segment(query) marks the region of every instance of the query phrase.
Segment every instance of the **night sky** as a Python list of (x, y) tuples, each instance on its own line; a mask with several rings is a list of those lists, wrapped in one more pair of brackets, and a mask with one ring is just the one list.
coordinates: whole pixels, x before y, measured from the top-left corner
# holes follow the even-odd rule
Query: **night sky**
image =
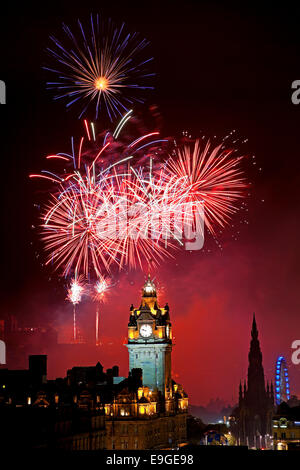
[[(202, 1), (168, 2), (91, 2), (87, 0), (77, 7), (74, 2), (53, 2), (35, 7), (29, 3), (1, 14), (1, 78), (7, 84), (7, 105), (0, 107), (2, 222), (2, 249), (1, 312), (15, 313), (22, 324), (48, 324), (65, 329), (71, 326), (71, 309), (65, 298), (64, 283), (51, 271), (43, 268), (43, 254), (35, 231), (31, 227), (38, 223), (38, 214), (33, 205), (41, 200), (45, 187), (28, 179), (28, 173), (41, 170), (44, 155), (69, 149), (70, 137), (81, 128), (76, 115), (66, 111), (62, 103), (53, 102), (51, 93), (45, 90), (46, 73), (42, 69), (49, 35), (60, 30), (61, 22), (72, 25), (79, 18), (88, 18), (90, 12), (101, 12), (118, 23), (125, 21), (129, 30), (138, 31), (151, 42), (151, 51), (155, 59), (155, 89), (144, 106), (147, 111), (152, 104), (159, 108), (163, 134), (171, 136), (188, 129), (195, 137), (201, 132), (207, 136), (221, 138), (234, 128), (241, 138), (247, 139), (247, 174), (253, 186), (248, 203), (247, 224), (241, 224), (239, 214), (221, 236), (222, 251), (208, 234), (202, 251), (190, 253), (182, 252), (176, 259), (163, 263), (154, 275), (161, 288), (160, 303), (169, 302), (176, 340), (173, 355), (173, 373), (176, 380), (184, 385), (193, 404), (204, 404), (211, 398), (218, 397), (233, 403), (237, 398), (239, 379), (246, 377), (252, 315), (255, 311), (260, 336), (266, 377), (272, 379), (277, 355), (284, 355), (290, 367), (291, 392), (300, 395), (300, 366), (291, 365), (291, 343), (300, 337), (300, 276), (299, 223), (300, 144), (299, 140), (300, 106), (293, 105), (291, 83), (300, 78), (300, 8), (287, 3), (281, 9), (272, 2), (264, 2), (264, 8), (254, 2), (220, 4)], [(124, 346), (130, 303), (138, 305), (145, 272), (121, 273), (101, 312), (103, 346), (99, 350), (99, 359), (106, 368), (119, 363), (123, 375), (127, 374), (127, 351)], [(60, 375), (75, 363), (70, 358), (49, 364), (50, 376)], [(92, 318), (96, 307), (86, 302), (79, 307), (79, 318)], [(82, 357), (82, 365), (92, 363), (94, 358)], [(251, 156), (256, 155), (256, 168), (251, 167)]]

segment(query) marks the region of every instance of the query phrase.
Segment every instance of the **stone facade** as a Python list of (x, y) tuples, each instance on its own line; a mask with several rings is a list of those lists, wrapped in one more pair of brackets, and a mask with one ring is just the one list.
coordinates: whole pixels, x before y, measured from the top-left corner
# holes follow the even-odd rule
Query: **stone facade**
[(131, 420), (127, 419), (123, 421), (121, 420), (108, 420), (106, 423), (106, 449), (154, 449), (174, 447), (186, 442), (187, 438), (186, 433), (186, 413), (170, 416), (158, 416), (151, 419)]

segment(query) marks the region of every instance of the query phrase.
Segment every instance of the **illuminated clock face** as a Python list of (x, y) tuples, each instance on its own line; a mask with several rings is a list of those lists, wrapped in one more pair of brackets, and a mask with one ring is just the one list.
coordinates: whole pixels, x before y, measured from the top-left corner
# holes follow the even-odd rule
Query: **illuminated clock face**
[(140, 328), (140, 334), (141, 336), (146, 338), (150, 336), (151, 336), (152, 332), (152, 327), (149, 325), (142, 325)]

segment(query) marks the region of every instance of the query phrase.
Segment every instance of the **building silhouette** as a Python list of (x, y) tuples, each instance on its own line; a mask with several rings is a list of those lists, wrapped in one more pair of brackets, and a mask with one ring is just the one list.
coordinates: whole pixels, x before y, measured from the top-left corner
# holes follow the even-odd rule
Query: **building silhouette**
[(5, 447), (22, 448), (56, 448), (68, 450), (135, 449), (151, 449), (176, 447), (186, 443), (186, 427), (188, 400), (182, 386), (172, 380), (171, 369), (172, 333), (168, 305), (163, 308), (158, 307), (155, 285), (149, 277), (143, 289), (141, 306), (137, 309), (131, 308), (128, 329), (129, 373), (127, 378), (119, 377), (119, 369), (117, 365), (105, 371), (99, 362), (93, 367), (74, 367), (68, 370), (66, 377), (47, 381), (47, 355), (29, 355), (29, 369), (20, 370), (0, 369), (0, 419), (4, 437), (1, 442)]
[(233, 413), (232, 427), (239, 445), (246, 445), (252, 448), (261, 448), (270, 447), (271, 443), (272, 429), (272, 417), (274, 413), (274, 392), (272, 383), (265, 385), (264, 371), (256, 321), (254, 315), (252, 324), (250, 348), (248, 357), (249, 361), (247, 383), (245, 381), (243, 387), (241, 381), (239, 387), (239, 402), (238, 406)]

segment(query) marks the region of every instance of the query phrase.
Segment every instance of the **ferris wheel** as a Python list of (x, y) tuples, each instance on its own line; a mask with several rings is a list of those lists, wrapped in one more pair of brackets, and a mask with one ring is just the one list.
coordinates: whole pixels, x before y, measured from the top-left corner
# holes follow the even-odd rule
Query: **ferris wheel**
[(288, 372), (287, 364), (285, 359), (283, 356), (279, 356), (276, 361), (275, 378), (275, 400), (277, 405), (280, 405), (283, 401), (286, 402), (290, 399), (290, 392)]

